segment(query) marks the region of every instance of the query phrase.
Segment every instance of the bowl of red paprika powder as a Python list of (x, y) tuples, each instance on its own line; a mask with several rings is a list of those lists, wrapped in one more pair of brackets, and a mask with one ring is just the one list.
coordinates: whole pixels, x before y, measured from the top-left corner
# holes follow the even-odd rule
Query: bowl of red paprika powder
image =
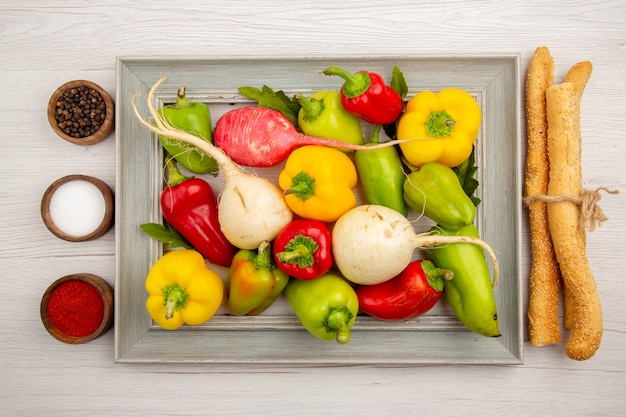
[(40, 313), (42, 322), (48, 333), (61, 342), (72, 344), (81, 344), (89, 342), (106, 333), (112, 325), (113, 309), (113, 289), (105, 280), (98, 276), (87, 273), (79, 273), (65, 276), (58, 279), (49, 286), (43, 295), (40, 306)]
[(55, 133), (63, 139), (77, 145), (93, 145), (107, 138), (114, 129), (114, 117), (115, 113), (113, 99), (105, 90), (96, 83), (86, 80), (73, 80), (65, 83), (58, 87), (50, 97), (47, 110), (49, 123)]

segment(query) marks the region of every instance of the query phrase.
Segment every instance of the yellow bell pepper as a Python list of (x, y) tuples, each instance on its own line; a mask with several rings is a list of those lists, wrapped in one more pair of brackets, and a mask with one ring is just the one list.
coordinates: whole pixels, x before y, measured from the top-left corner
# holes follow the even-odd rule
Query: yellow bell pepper
[(418, 139), (413, 141), (401, 143), (400, 147), (406, 159), (415, 166), (420, 167), (426, 163), (435, 161), (451, 167), (456, 167), (469, 157), (481, 123), (481, 111), (478, 104), (467, 91), (454, 88), (448, 88), (436, 93), (429, 91), (422, 91), (412, 98), (407, 104), (406, 111), (399, 120), (397, 128), (397, 139)]
[(304, 218), (330, 222), (337, 220), (342, 214), (356, 206), (356, 197), (353, 191), (358, 179), (356, 168), (350, 158), (344, 153), (334, 148), (315, 145), (309, 145), (298, 148), (291, 153), (287, 160), (284, 168), (279, 175), (279, 185), (285, 193), (285, 201), (294, 213)]
[(219, 275), (206, 267), (205, 260), (199, 252), (192, 250), (174, 250), (166, 254), (153, 264), (145, 280), (145, 287), (149, 294), (146, 303), (146, 308), (152, 319), (165, 329), (174, 330), (185, 324), (190, 325), (199, 325), (211, 319), (220, 306), (223, 298), (224, 290), (224, 285)]

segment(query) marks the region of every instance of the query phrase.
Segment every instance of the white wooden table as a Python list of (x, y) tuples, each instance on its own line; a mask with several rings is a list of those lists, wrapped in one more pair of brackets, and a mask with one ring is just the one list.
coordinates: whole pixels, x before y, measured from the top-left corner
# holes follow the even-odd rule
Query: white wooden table
[[(622, 194), (605, 196), (600, 203), (609, 220), (588, 236), (588, 255), (603, 303), (605, 331), (602, 346), (592, 359), (579, 363), (565, 357), (563, 344), (537, 348), (525, 342), (525, 364), (516, 366), (308, 366), (166, 365), (113, 363), (113, 331), (87, 345), (64, 345), (45, 333), (39, 318), (39, 302), (45, 288), (56, 278), (75, 272), (92, 272), (114, 283), (114, 231), (95, 241), (78, 244), (59, 240), (44, 227), (38, 210), (44, 188), (59, 177), (75, 173), (93, 175), (115, 187), (115, 136), (88, 148), (73, 145), (53, 135), (45, 114), (48, 98), (57, 86), (71, 79), (89, 79), (115, 95), (115, 57), (134, 55), (361, 55), (491, 53), (521, 53), (523, 75), (536, 46), (548, 45), (555, 59), (556, 79), (560, 81), (572, 64), (587, 59), (595, 65), (584, 95), (582, 110), (584, 188), (608, 187), (625, 191), (624, 170), (626, 115), (626, 5), (621, 1), (456, 1), (440, 2), (347, 0), (306, 2), (270, 0), (241, 2), (219, 1), (151, 1), (47, 2), (0, 2), (0, 121), (3, 162), (0, 166), (0, 301), (0, 416), (97, 416), (382, 415), (492, 416), (501, 415), (598, 416), (623, 415), (626, 404), (625, 312), (626, 282), (622, 267), (626, 222)], [(524, 299), (527, 304), (528, 232), (524, 223)]]

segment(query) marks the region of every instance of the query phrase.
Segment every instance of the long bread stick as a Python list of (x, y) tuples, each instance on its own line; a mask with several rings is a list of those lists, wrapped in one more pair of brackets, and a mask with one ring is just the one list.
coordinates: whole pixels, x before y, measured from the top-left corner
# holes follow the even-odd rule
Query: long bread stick
[[(539, 346), (557, 343), (561, 341), (558, 312), (560, 283), (561, 277), (550, 235), (546, 201), (535, 200), (528, 204), (532, 259), (530, 274), (530, 287), (528, 311), (530, 343)], [(546, 107), (546, 90), (553, 85), (554, 73), (554, 64), (553, 59), (547, 47), (537, 48), (529, 64), (526, 81), (525, 100), (527, 127), (527, 156), (525, 174), (525, 194), (529, 197), (536, 195), (546, 195), (548, 191), (549, 173), (549, 163), (547, 142), (548, 126)]]
[[(570, 201), (548, 203), (548, 216), (551, 235), (564, 284), (568, 288), (573, 301), (573, 312), (572, 329), (565, 348), (566, 354), (571, 358), (577, 360), (586, 360), (593, 356), (600, 346), (603, 330), (603, 318), (602, 309), (594, 278), (585, 251), (585, 238), (579, 231), (579, 205)], [(579, 195), (582, 190), (582, 182), (580, 120), (580, 112), (574, 83), (563, 83), (548, 88), (546, 95), (548, 122), (548, 148), (550, 168), (550, 178), (547, 195), (557, 196), (564, 195)]]
[[(580, 106), (581, 99), (585, 88), (592, 72), (592, 64), (588, 61), (582, 61), (573, 65), (565, 76), (564, 82), (571, 82), (574, 86), (574, 93), (578, 102), (577, 105)], [(569, 287), (564, 285), (563, 287), (564, 321), (564, 327), (567, 329), (572, 329), (574, 318), (574, 301)], [(583, 228), (580, 232), (583, 236), (584, 241), (586, 241), (586, 234)]]

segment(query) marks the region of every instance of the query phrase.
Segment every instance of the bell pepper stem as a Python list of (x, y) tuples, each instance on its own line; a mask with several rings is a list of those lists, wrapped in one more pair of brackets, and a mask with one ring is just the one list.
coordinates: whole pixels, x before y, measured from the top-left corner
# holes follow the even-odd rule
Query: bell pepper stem
[(421, 168), (416, 165), (412, 164), (406, 157), (404, 154), (401, 154), (399, 155), (403, 165), (404, 166), (411, 172), (417, 171)]
[(186, 86), (181, 86), (177, 92), (176, 107), (188, 107), (191, 105), (190, 104), (186, 97)]
[(324, 323), (328, 332), (336, 332), (336, 339), (338, 343), (345, 344), (350, 341), (351, 335), (348, 325), (349, 322), (352, 318), (352, 314), (346, 306), (330, 309), (329, 313)]
[(251, 260), (256, 270), (261, 270), (270, 268), (272, 260), (271, 254), (271, 250), (268, 250), (270, 246), (269, 242), (263, 241), (259, 246), (256, 254)]
[(283, 251), (277, 253), (276, 255), (281, 263), (288, 264), (293, 264), (297, 265), (301, 268), (306, 268), (311, 266), (315, 263), (313, 255), (317, 250), (319, 245), (311, 238), (302, 234), (299, 234), (291, 240), (285, 247)]
[(324, 104), (323, 100), (309, 99), (298, 93), (295, 97), (298, 102), (303, 110), (303, 119), (306, 121), (311, 123), (318, 119), (324, 110)]
[(373, 144), (378, 144), (380, 140), (379, 139), (379, 133), (382, 127), (382, 125), (376, 125), (373, 129), (371, 136), (370, 143)]
[(301, 171), (292, 178), (292, 187), (284, 191), (284, 195), (295, 194), (298, 198), (302, 200), (306, 200), (312, 197), (315, 193), (315, 179), (305, 171)]
[(290, 250), (277, 253), (277, 256), (280, 261), (284, 263), (294, 263), (290, 261), (301, 258), (306, 255), (310, 252), (306, 246), (301, 244)]
[(454, 275), (453, 270), (436, 267), (431, 261), (427, 260), (423, 260), (421, 264), (422, 269), (426, 277), (428, 283), (434, 290), (439, 291), (443, 290), (444, 282), (453, 279)]
[(455, 121), (452, 118), (445, 110), (437, 112), (432, 112), (429, 117), (426, 121), (426, 130), (429, 136), (437, 138), (441, 138), (448, 137), (451, 135), (454, 128)]
[(188, 299), (188, 295), (184, 289), (177, 284), (168, 285), (162, 289), (164, 301), (165, 309), (165, 319), (168, 320), (172, 318), (175, 312), (181, 309), (186, 307)]
[(166, 159), (166, 166), (168, 179), (167, 180), (167, 187), (173, 187), (190, 178), (180, 172), (175, 158), (168, 154), (165, 159)]
[(326, 75), (335, 75), (339, 76), (345, 80), (345, 82), (341, 89), (346, 98), (353, 98), (361, 96), (369, 89), (372, 84), (369, 74), (365, 71), (354, 73), (352, 73), (338, 66), (332, 66), (321, 72)]

